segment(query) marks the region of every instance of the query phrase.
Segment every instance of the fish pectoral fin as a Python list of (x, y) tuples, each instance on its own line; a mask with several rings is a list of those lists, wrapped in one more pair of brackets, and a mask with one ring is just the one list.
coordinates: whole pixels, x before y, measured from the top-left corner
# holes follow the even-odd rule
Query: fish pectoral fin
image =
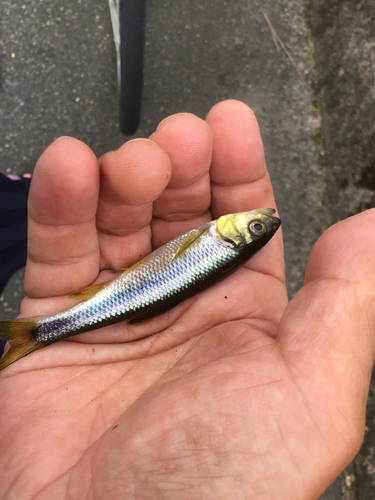
[(86, 300), (90, 298), (110, 283), (110, 281), (106, 281), (104, 282), (98, 283), (82, 289), (76, 291), (68, 295), (68, 298), (72, 298), (80, 300)]
[(207, 228), (208, 227), (204, 226), (200, 228), (199, 228), (192, 234), (188, 237), (186, 239), (181, 245), (180, 247), (173, 257), (172, 261), (173, 260), (177, 259), (182, 253), (186, 251), (186, 249), (190, 247), (207, 229)]
[(126, 274), (138, 267), (141, 264), (147, 259), (149, 258), (149, 255), (147, 255), (147, 256), (138, 261), (129, 267), (127, 268), (122, 268), (123, 273), (121, 274)]

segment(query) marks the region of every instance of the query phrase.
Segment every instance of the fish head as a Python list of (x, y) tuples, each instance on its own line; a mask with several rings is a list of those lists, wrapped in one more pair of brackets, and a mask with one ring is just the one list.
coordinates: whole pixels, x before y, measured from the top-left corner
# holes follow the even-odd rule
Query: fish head
[(216, 229), (219, 236), (222, 240), (228, 243), (232, 243), (235, 247), (239, 248), (259, 242), (261, 247), (270, 240), (280, 226), (281, 222), (279, 218), (273, 216), (276, 210), (268, 208), (261, 208), (252, 211), (226, 215), (219, 218), (216, 224)]

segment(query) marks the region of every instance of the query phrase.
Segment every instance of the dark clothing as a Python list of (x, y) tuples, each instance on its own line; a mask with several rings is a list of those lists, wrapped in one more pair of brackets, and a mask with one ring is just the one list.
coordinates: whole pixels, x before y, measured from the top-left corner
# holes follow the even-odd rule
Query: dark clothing
[[(25, 266), (27, 254), (27, 200), (31, 179), (22, 177), (20, 180), (12, 180), (0, 172), (0, 294), (2, 293), (10, 277), (19, 269)], [(5, 342), (0, 339), (0, 356)]]

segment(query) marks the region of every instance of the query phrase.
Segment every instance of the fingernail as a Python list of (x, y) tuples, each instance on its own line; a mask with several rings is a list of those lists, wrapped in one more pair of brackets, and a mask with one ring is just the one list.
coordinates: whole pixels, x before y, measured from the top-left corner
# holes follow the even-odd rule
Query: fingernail
[(156, 132), (162, 124), (167, 121), (177, 116), (182, 116), (191, 115), (191, 113), (183, 112), (179, 113), (177, 113), (169, 116), (165, 118), (161, 121), (160, 120), (159, 124), (157, 125)]
[(61, 136), (57, 138), (52, 142), (56, 142), (62, 140), (60, 139), (64, 139), (68, 138), (70, 139), (73, 137), (69, 136)]

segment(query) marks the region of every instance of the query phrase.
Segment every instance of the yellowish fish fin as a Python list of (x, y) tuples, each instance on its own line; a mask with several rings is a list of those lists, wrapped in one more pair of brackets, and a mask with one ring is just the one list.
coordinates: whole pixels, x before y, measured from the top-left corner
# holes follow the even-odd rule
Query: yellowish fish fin
[(2, 370), (14, 362), (32, 352), (44, 347), (43, 343), (39, 342), (33, 338), (33, 334), (32, 333), (34, 325), (39, 317), (31, 318), (16, 320), (4, 321), (0, 321), (0, 337), (8, 341), (10, 345), (10, 349), (0, 360), (0, 370)]
[(139, 261), (135, 263), (131, 266), (127, 268), (123, 268), (123, 273), (121, 274), (126, 274), (130, 272), (136, 268), (146, 260), (150, 257), (149, 256), (148, 254), (147, 256), (143, 258)]
[(151, 321), (159, 315), (157, 314), (153, 314), (155, 315), (143, 315), (130, 320), (129, 319), (129, 324), (135, 325), (139, 325), (150, 322)]
[(80, 300), (86, 300), (90, 298), (110, 283), (110, 281), (106, 281), (104, 282), (98, 283), (82, 289), (72, 293), (68, 295), (68, 298), (72, 298)]
[(196, 239), (200, 236), (207, 230), (207, 226), (202, 226), (202, 227), (198, 229), (185, 240), (181, 245), (179, 249), (176, 253), (173, 258), (173, 260), (177, 259), (183, 252), (193, 244)]

